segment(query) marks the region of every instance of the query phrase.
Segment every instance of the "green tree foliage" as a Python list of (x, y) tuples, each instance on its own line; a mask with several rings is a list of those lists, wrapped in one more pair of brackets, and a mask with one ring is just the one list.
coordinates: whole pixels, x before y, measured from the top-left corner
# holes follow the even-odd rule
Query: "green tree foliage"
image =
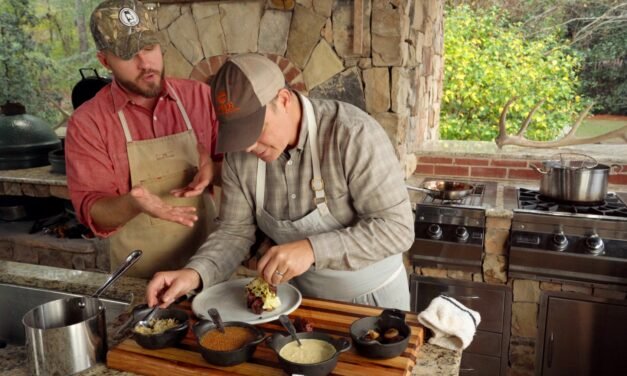
[(99, 68), (102, 74), (102, 69), (95, 56), (95, 48), (89, 30), (89, 14), (101, 0), (1, 0), (0, 5), (0, 103), (10, 100), (19, 101), (25, 104), (29, 113), (42, 117), (52, 124), (58, 124), (64, 117), (59, 108), (67, 112), (72, 112), (70, 99), (72, 87), (81, 79), (79, 68)]
[(440, 129), (442, 139), (475, 140), (493, 140), (498, 132), (498, 123), (500, 112), (507, 100), (514, 96), (520, 97), (511, 108), (508, 117), (508, 132), (515, 132), (535, 104), (541, 100), (547, 101), (534, 116), (532, 124), (527, 132), (528, 138), (538, 140), (554, 139), (570, 124), (575, 114), (582, 109), (581, 98), (577, 95), (579, 61), (577, 57), (566, 52), (563, 41), (556, 35), (548, 35), (532, 40), (525, 40), (518, 24), (513, 24), (496, 8), (485, 10), (473, 10), (466, 5), (446, 8), (445, 21), (445, 74)]
[(46, 116), (51, 114), (45, 110), (50, 107), (49, 100), (54, 94), (45, 91), (53, 65), (52, 61), (48, 58), (45, 46), (37, 45), (30, 32), (39, 21), (32, 10), (29, 0), (6, 0), (0, 4), (0, 104), (9, 101), (24, 103), (30, 113)]
[(622, 32), (598, 41), (598, 43), (591, 45), (586, 53), (585, 64), (581, 76), (583, 91), (595, 101), (594, 113), (627, 115), (627, 29)]
[(584, 56), (583, 67), (580, 76), (582, 83), (582, 92), (594, 99), (595, 105), (593, 109), (593, 113), (627, 115), (627, 2), (619, 4), (596, 4), (592, 6), (585, 6), (578, 4), (570, 8), (570, 19), (574, 21), (568, 23), (568, 32), (575, 42), (574, 46)]

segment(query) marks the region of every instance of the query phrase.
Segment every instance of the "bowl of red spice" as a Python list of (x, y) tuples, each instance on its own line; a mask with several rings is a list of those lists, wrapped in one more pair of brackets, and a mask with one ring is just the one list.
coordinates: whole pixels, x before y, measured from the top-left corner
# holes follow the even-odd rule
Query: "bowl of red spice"
[(252, 356), (258, 344), (264, 340), (265, 336), (264, 331), (250, 324), (242, 322), (224, 322), (224, 332), (223, 334), (211, 320), (200, 320), (192, 328), (203, 357), (208, 363), (220, 366), (233, 366), (248, 361)]

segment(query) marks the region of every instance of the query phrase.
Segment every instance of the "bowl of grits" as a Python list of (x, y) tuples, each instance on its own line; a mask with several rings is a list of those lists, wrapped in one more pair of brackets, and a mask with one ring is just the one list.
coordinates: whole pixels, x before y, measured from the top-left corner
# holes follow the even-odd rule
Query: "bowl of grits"
[(276, 333), (267, 339), (267, 344), (277, 355), (280, 364), (284, 371), (289, 374), (301, 374), (311, 376), (322, 376), (330, 374), (336, 366), (340, 354), (350, 349), (351, 345), (350, 341), (345, 338), (336, 338), (324, 333), (316, 332), (302, 332), (295, 334), (301, 343), (301, 345), (289, 335), (284, 335)]

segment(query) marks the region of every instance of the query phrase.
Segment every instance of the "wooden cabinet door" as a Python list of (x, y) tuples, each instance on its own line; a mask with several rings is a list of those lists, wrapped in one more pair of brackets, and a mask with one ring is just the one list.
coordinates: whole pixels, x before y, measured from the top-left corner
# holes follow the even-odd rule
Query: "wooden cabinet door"
[(541, 375), (547, 376), (554, 375), (627, 375), (627, 302), (621, 302), (611, 303), (602, 299), (582, 300), (551, 296), (543, 300), (540, 318), (546, 320), (545, 329), (538, 334), (543, 335), (538, 342), (544, 346), (538, 354), (537, 368), (541, 368)]

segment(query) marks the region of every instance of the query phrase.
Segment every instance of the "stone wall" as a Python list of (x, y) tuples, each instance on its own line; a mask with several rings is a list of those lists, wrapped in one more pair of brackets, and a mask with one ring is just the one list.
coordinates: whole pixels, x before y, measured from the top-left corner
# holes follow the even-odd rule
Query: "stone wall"
[(296, 89), (314, 97), (335, 98), (352, 103), (370, 113), (386, 130), (408, 175), (414, 172), (416, 159), (412, 153), (424, 142), (437, 139), (443, 74), (443, 0), (306, 0), (286, 1), (259, 0), (241, 1), (232, 0), (176, 3), (156, 2), (153, 13), (164, 41), (166, 73), (171, 76), (197, 79), (206, 82), (230, 55), (249, 52), (263, 53), (279, 64), (290, 84)]

